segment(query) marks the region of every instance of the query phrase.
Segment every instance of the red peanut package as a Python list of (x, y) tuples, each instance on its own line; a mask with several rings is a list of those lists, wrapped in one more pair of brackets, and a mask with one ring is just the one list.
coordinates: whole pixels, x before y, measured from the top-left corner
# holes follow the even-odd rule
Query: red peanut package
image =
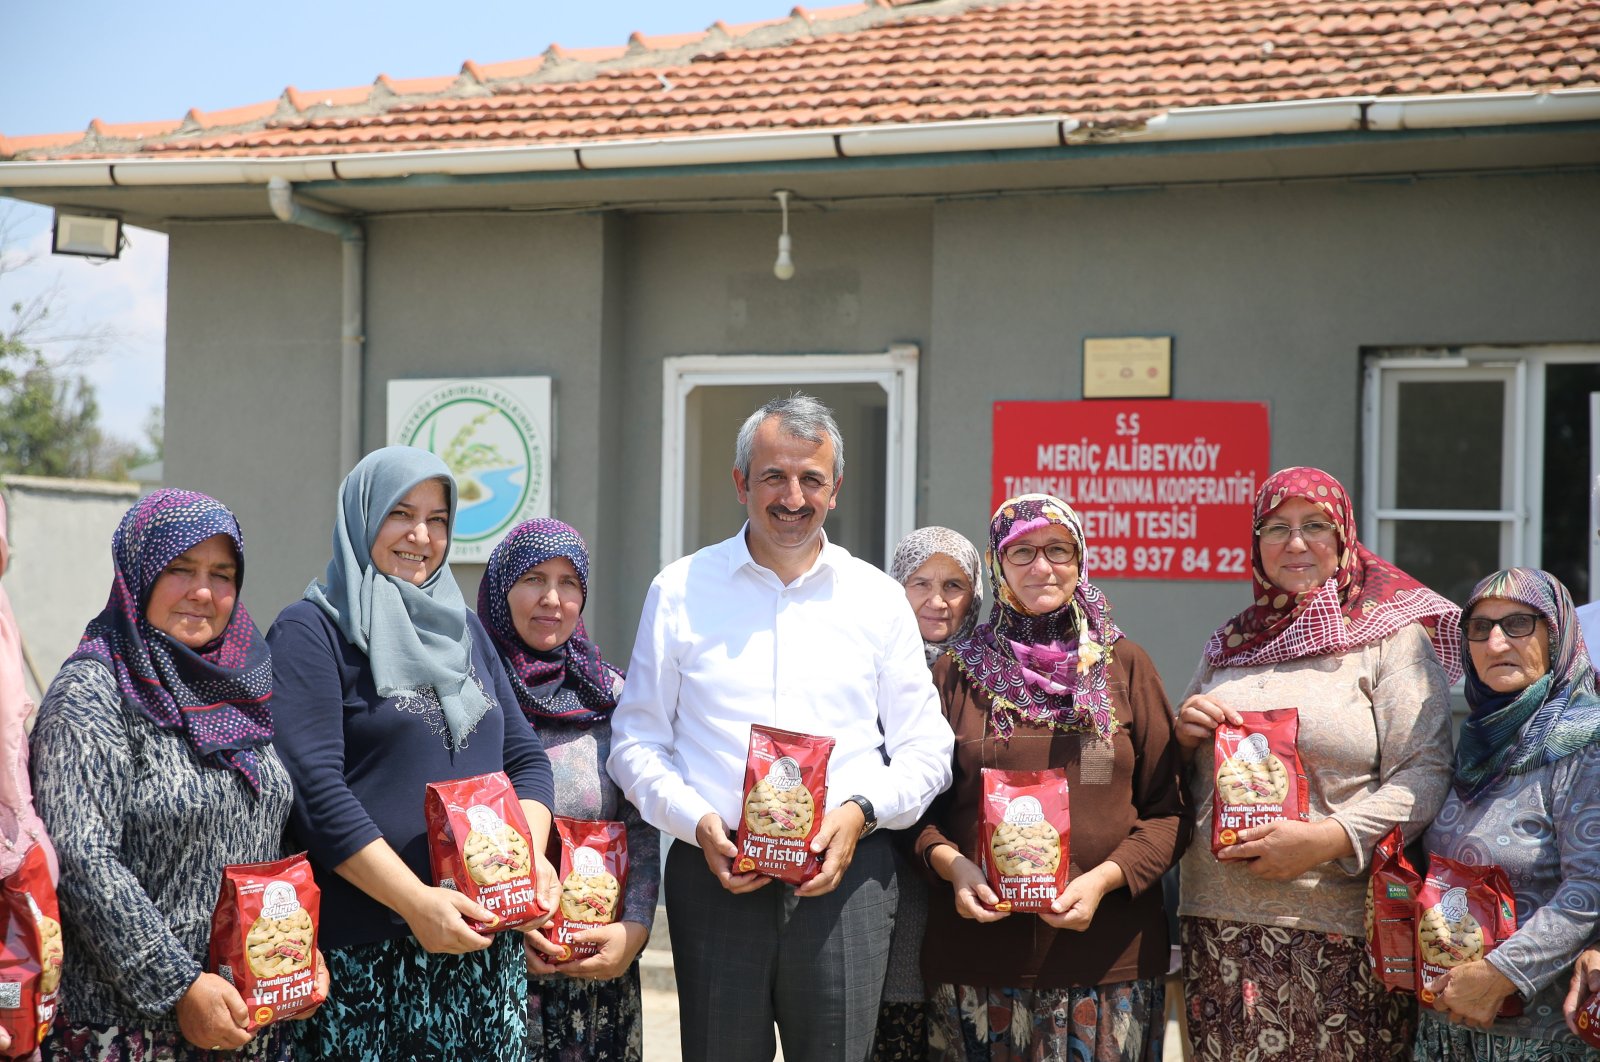
[(832, 738), (798, 733), (752, 724), (745, 773), (743, 811), (735, 840), (739, 852), (734, 869), (739, 873), (756, 872), (797, 886), (819, 873), (823, 860), (809, 849), (825, 811), (827, 764), (835, 743)]
[(1366, 928), (1369, 956), (1374, 975), (1390, 991), (1416, 992), (1416, 959), (1415, 904), (1422, 878), (1404, 854), (1401, 828), (1395, 825), (1374, 847), (1366, 906)]
[[(1426, 985), (1453, 967), (1484, 958), (1516, 930), (1515, 898), (1504, 870), (1497, 865), (1471, 866), (1437, 855), (1430, 855), (1428, 872), (1419, 890), (1416, 902), (1417, 995), (1422, 1004), (1432, 1005), (1436, 996)], [(1514, 992), (1501, 1005), (1499, 1017), (1512, 1017), (1522, 1014), (1521, 998)]]
[(557, 817), (553, 821), (561, 849), (558, 869), (562, 888), (559, 905), (543, 932), (547, 939), (564, 950), (553, 962), (562, 962), (599, 953), (600, 944), (573, 940), (574, 935), (595, 926), (615, 923), (621, 915), (621, 899), (627, 883), (628, 856), (625, 824), (613, 821), (581, 820)]
[(42, 847), (35, 844), (0, 888), (0, 992), (0, 1025), (9, 1033), (12, 1042), (8, 1057), (20, 1057), (32, 1054), (48, 1032), (55, 1013), (63, 959), (62, 934), (55, 886), (50, 878), (47, 858)]
[(1070, 858), (1070, 809), (1068, 783), (1061, 770), (1014, 771), (986, 768), (982, 770), (983, 797), (980, 825), (983, 863), (987, 879), (998, 899), (996, 911), (1045, 912), (1068, 881)]
[(248, 1010), (247, 1027), (250, 1031), (316, 1007), (326, 999), (317, 989), (316, 946), (320, 909), (320, 890), (304, 853), (271, 862), (224, 866), (212, 924), (207, 967), (237, 988)]
[(508, 931), (537, 920), (547, 912), (537, 898), (531, 832), (513, 786), (504, 771), (459, 780), (426, 784), (424, 809), (432, 874), (437, 885), (461, 892), (500, 918), (495, 924), (468, 922), (479, 933)]
[(1595, 993), (1586, 1000), (1576, 1014), (1574, 1020), (1580, 1040), (1592, 1046), (1600, 1047), (1600, 993)]
[(1212, 849), (1214, 853), (1238, 842), (1238, 831), (1284, 819), (1305, 821), (1308, 816), (1307, 784), (1297, 752), (1298, 708), (1287, 708), (1242, 714), (1243, 723), (1237, 727), (1224, 722), (1216, 728), (1214, 739), (1214, 789), (1212, 823)]

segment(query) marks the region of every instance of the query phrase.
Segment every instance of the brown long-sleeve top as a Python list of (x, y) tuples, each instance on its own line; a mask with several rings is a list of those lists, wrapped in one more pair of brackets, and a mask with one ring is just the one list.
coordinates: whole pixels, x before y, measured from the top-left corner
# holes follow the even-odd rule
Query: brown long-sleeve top
[(1155, 667), (1143, 649), (1125, 637), (1115, 643), (1107, 680), (1119, 728), (1108, 744), (1092, 735), (1056, 731), (1018, 721), (1010, 741), (999, 740), (990, 722), (991, 701), (986, 691), (975, 688), (948, 654), (935, 663), (933, 673), (946, 717), (956, 735), (953, 784), (932, 805), (915, 832), (917, 853), (923, 858), (938, 844), (952, 844), (977, 863), (983, 767), (1028, 771), (1063, 767), (1068, 779), (1071, 829), (1068, 850), (1072, 878), (1110, 859), (1121, 868), (1128, 884), (1105, 895), (1087, 931), (1056, 930), (1035, 915), (1019, 913), (984, 925), (956, 913), (952, 887), (940, 879), (932, 883), (922, 961), (926, 981), (991, 987), (1052, 988), (1106, 984), (1163, 976), (1169, 964), (1169, 942), (1159, 879), (1186, 847), (1192, 824), (1171, 711)]

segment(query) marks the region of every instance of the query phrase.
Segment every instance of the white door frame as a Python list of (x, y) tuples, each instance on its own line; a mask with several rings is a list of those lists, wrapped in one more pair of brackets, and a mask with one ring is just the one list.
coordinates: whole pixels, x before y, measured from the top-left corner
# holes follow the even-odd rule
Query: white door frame
[(683, 555), (684, 489), (687, 479), (685, 438), (688, 396), (696, 387), (724, 385), (876, 383), (887, 395), (885, 557), (891, 556), (900, 539), (914, 527), (917, 476), (918, 384), (919, 349), (915, 344), (894, 345), (882, 352), (849, 354), (747, 355), (689, 355), (664, 358), (660, 558), (662, 568)]

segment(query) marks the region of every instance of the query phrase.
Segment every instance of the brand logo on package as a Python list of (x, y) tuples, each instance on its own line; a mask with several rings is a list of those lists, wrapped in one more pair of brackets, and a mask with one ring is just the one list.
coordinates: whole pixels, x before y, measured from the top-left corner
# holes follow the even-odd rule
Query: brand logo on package
[(420, 447), (436, 454), (449, 466), (457, 482), (458, 502), (450, 550), (452, 561), (482, 562), (510, 529), (524, 520), (549, 514), (551, 469), (551, 382), (549, 377), (393, 380), (388, 383), (388, 436), (390, 443)]
[(271, 919), (282, 919), (290, 916), (300, 909), (301, 905), (293, 884), (287, 881), (277, 880), (267, 883), (263, 893), (262, 916)]
[(793, 757), (783, 756), (774, 761), (766, 777), (775, 789), (782, 791), (795, 788), (801, 784), (801, 774), (799, 764)]
[(1043, 822), (1045, 817), (1041, 803), (1037, 798), (1030, 796), (1021, 796), (1010, 801), (1006, 807), (1003, 817), (1004, 821), (1016, 825), (1033, 825)]

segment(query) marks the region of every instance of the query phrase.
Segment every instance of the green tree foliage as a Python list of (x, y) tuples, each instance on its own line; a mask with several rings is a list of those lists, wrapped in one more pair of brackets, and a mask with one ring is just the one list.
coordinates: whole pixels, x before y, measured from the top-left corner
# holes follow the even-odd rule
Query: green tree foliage
[[(159, 456), (160, 413), (154, 409), (147, 430), (155, 452), (101, 432), (95, 387), (74, 368), (115, 336), (108, 328), (98, 327), (74, 334), (52, 330), (52, 312), (59, 300), (59, 290), (53, 287), (28, 299), (9, 302), (7, 319), (0, 323), (0, 472), (59, 477), (125, 479), (129, 468)], [(15, 250), (16, 224), (12, 214), (0, 212), (0, 294), (6, 294), (7, 281), (33, 261)], [(55, 361), (45, 354), (45, 345), (71, 351)]]

